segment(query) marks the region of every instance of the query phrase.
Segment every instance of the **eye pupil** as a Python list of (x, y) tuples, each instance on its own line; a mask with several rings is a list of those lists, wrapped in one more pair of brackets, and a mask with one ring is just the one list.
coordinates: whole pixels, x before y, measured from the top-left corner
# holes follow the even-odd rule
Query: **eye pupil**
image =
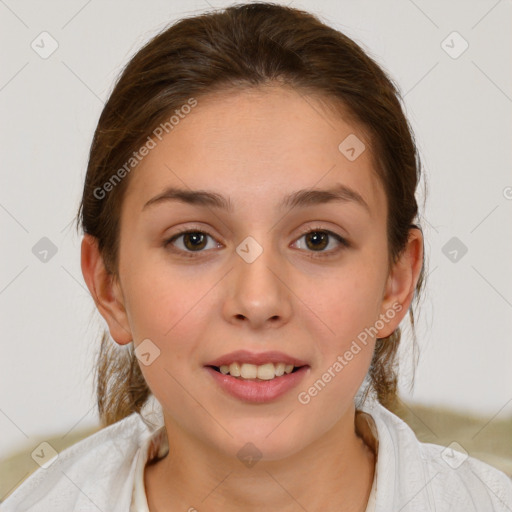
[[(310, 249), (316, 250), (325, 248), (327, 244), (327, 240), (328, 236), (327, 233), (318, 231), (312, 231), (306, 235), (306, 243)], [(313, 244), (311, 247), (309, 242), (313, 239)], [(320, 242), (320, 245), (315, 245), (316, 242)]]
[[(184, 241), (184, 245), (189, 249), (193, 250), (202, 249), (205, 245), (206, 238), (204, 234), (199, 232), (191, 232), (183, 235)], [(192, 247), (189, 246), (189, 242), (192, 242)]]

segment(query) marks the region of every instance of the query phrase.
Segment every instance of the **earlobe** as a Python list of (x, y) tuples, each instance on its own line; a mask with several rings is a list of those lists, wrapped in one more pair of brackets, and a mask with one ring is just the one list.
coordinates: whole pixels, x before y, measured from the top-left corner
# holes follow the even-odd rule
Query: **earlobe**
[(85, 234), (82, 241), (81, 248), (81, 262), (82, 274), (98, 310), (106, 321), (108, 325), (111, 336), (116, 342), (123, 345), (131, 342), (133, 338), (130, 329), (121, 289), (114, 276), (106, 270), (103, 258), (98, 248), (97, 239), (89, 234)]
[(388, 277), (382, 302), (381, 315), (385, 315), (389, 320), (383, 328), (379, 331), (378, 338), (383, 338), (389, 336), (397, 327), (406, 314), (412, 301), (423, 264), (423, 239), (422, 232), (417, 228), (411, 228), (409, 232), (409, 236), (407, 244), (400, 257), (393, 267)]

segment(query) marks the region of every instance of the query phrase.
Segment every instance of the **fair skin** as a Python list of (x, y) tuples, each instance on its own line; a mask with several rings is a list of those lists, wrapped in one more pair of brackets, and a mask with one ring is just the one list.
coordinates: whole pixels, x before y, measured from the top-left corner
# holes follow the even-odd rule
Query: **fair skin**
[[(83, 276), (114, 340), (121, 345), (133, 342), (135, 347), (148, 337), (161, 351), (150, 366), (139, 365), (152, 392), (162, 405), (170, 449), (169, 455), (145, 470), (145, 486), (150, 510), (261, 511), (270, 504), (279, 511), (365, 511), (374, 475), (375, 456), (354, 429), (354, 397), (368, 371), (376, 339), (392, 334), (408, 310), (421, 268), (423, 245), (421, 232), (412, 228), (407, 248), (389, 274), (386, 230), (386, 194), (373, 172), (369, 146), (355, 161), (349, 161), (337, 148), (350, 133), (365, 141), (363, 131), (327, 110), (312, 97), (304, 98), (287, 88), (276, 87), (230, 94), (211, 101), (206, 98), (152, 149), (132, 173), (122, 208), (118, 279), (110, 279), (93, 238), (85, 235), (82, 245)], [(301, 385), (270, 403), (251, 405), (220, 391), (203, 366), (208, 362), (240, 347), (255, 352), (278, 350), (307, 361), (310, 368)], [(401, 309), (307, 405), (299, 402), (296, 395), (312, 386), (363, 331), (399, 303)], [(327, 189), (341, 184), (351, 188), (363, 198), (369, 209), (355, 201), (331, 202), (279, 210), (283, 197), (299, 189)], [(209, 190), (229, 197), (234, 210), (165, 200), (143, 209), (144, 204), (169, 186), (193, 190)], [(209, 232), (199, 252), (181, 236), (165, 248), (164, 243), (182, 228)], [(244, 261), (234, 249), (249, 235), (264, 249), (252, 264)], [(241, 463), (236, 453), (250, 441), (263, 455), (252, 468)], [(303, 233), (320, 229), (334, 232), (350, 242), (345, 248), (331, 235), (323, 246)]]

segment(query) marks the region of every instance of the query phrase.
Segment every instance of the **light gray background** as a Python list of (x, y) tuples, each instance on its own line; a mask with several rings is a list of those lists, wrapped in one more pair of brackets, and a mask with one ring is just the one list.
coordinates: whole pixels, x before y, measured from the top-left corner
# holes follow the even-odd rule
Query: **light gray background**
[[(2, 260), (0, 267), (1, 354), (0, 365), (0, 454), (31, 446), (35, 438), (97, 424), (91, 373), (98, 342), (98, 329), (103, 324), (82, 279), (79, 260), (80, 238), (70, 224), (78, 207), (92, 134), (104, 103), (119, 72), (133, 54), (152, 35), (181, 16), (231, 4), (223, 1), (57, 1), (49, 2), (0, 0), (0, 34), (3, 59), (0, 69), (1, 162), (0, 213)], [(401, 390), (407, 401), (447, 405), (463, 411), (478, 412), (490, 420), (512, 414), (512, 277), (511, 273), (512, 239), (510, 235), (512, 200), (511, 152), (512, 12), (511, 1), (359, 1), (295, 0), (290, 5), (311, 11), (361, 44), (393, 77), (405, 97), (406, 113), (416, 134), (428, 183), (428, 198), (423, 220), (429, 275), (417, 328), (420, 353), (414, 393), (408, 392), (412, 353), (403, 350)], [(30, 45), (45, 30), (58, 42), (58, 49), (45, 60)], [(450, 57), (441, 43), (455, 30), (470, 44), (459, 58)], [(42, 237), (47, 237), (57, 246), (57, 253), (44, 264), (31, 251)], [(441, 250), (455, 236), (469, 249), (454, 263)], [(457, 52), (461, 42), (452, 38), (446, 42)], [(406, 325), (403, 348), (412, 342)]]

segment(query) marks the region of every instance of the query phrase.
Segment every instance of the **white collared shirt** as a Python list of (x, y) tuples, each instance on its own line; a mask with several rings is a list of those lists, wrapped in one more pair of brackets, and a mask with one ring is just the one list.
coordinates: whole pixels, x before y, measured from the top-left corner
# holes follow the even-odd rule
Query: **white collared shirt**
[[(374, 420), (378, 444), (377, 451), (376, 474), (373, 484), (374, 504), (369, 503), (366, 512), (512, 512), (512, 480), (503, 472), (481, 461), (438, 445), (420, 442), (407, 424), (376, 401), (371, 399), (360, 408)], [(149, 427), (136, 412), (128, 417), (86, 438), (61, 452), (56, 460), (46, 469), (39, 469), (25, 480), (0, 506), (0, 512), (90, 512), (98, 509), (104, 512), (129, 512), (135, 496), (135, 506), (147, 506), (144, 491), (143, 470), (151, 444), (150, 439), (158, 429)]]

